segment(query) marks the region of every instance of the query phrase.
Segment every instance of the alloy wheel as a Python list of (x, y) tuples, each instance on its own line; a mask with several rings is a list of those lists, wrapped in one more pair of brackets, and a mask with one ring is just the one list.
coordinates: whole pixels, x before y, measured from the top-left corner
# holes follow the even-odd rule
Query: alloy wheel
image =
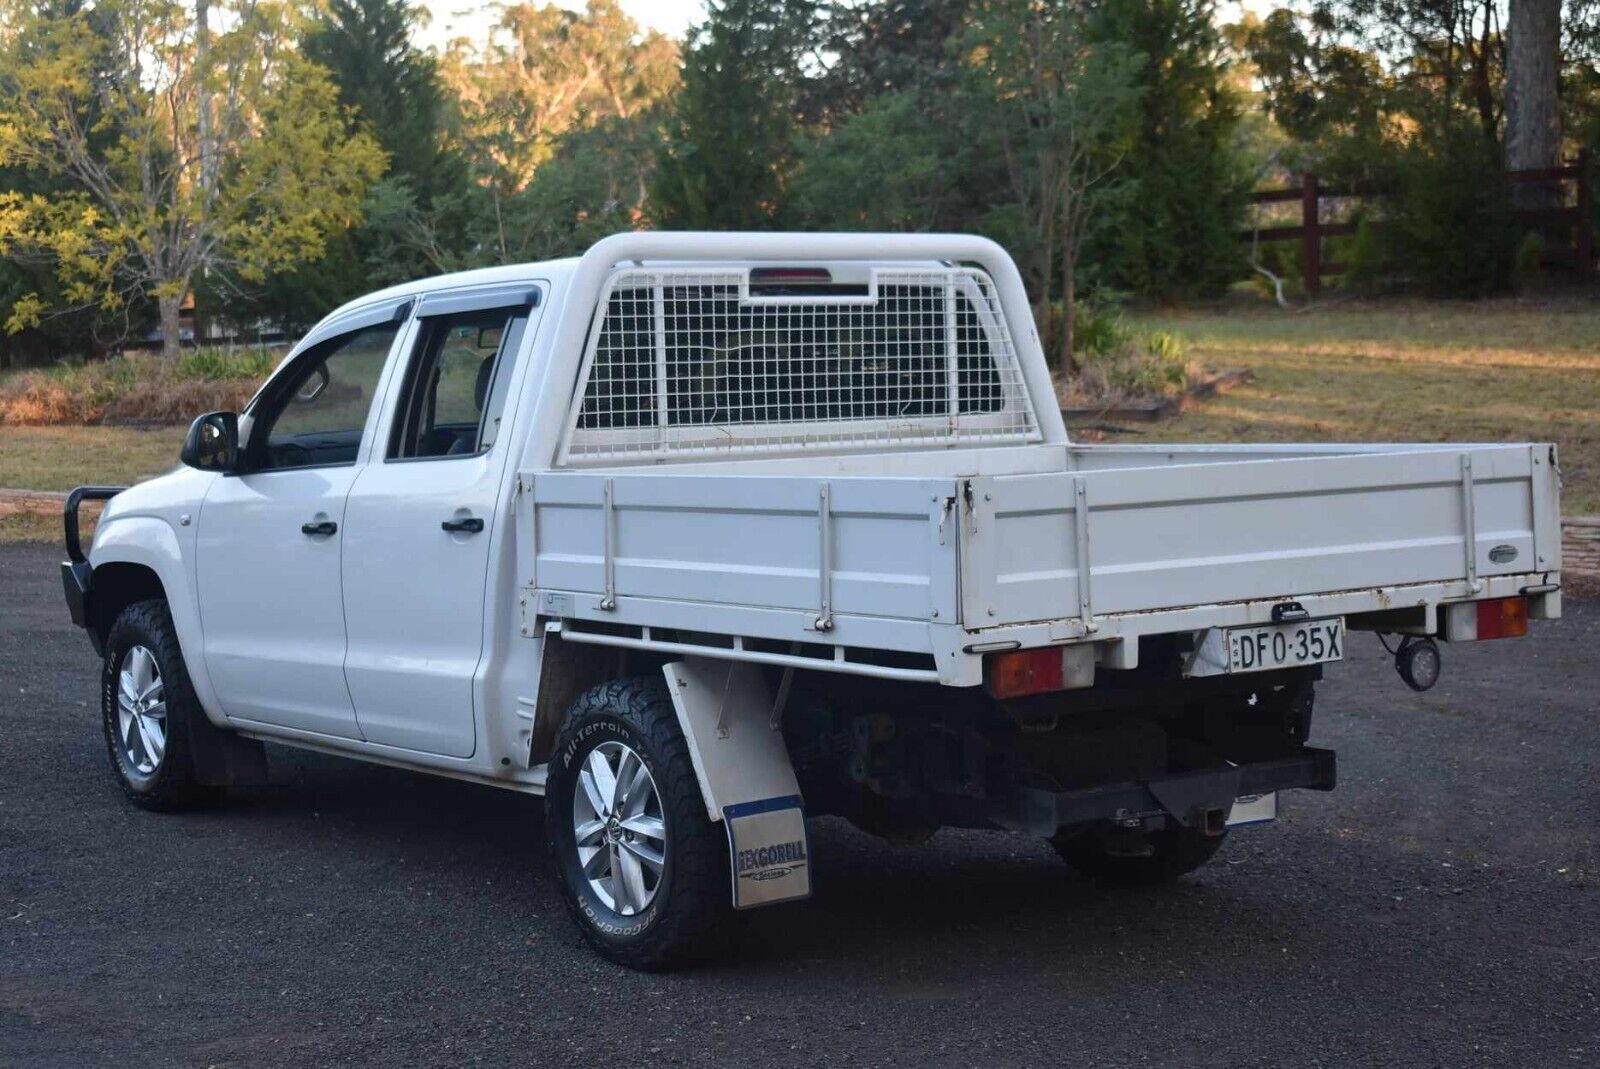
[(653, 777), (640, 755), (622, 742), (605, 742), (590, 751), (580, 772), (573, 802), (573, 829), (580, 865), (591, 890), (607, 907), (624, 916), (637, 915), (649, 906), (661, 886), (668, 845), (660, 798)]
[(167, 735), (167, 715), (163, 682), (156, 659), (148, 648), (136, 645), (129, 649), (122, 662), (118, 678), (118, 741), (128, 767), (142, 776), (152, 776), (159, 768), (165, 752)]

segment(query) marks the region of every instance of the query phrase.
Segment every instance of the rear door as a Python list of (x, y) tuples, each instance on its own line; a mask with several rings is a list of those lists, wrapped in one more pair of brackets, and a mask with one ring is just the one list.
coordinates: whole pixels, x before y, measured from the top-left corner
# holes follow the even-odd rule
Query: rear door
[(483, 647), (486, 576), (495, 518), (509, 444), (500, 433), (511, 376), (537, 304), (538, 290), (525, 286), (460, 295), (444, 294), (424, 299), (417, 311), (419, 326), (380, 433), (381, 444), (356, 480), (345, 505), (343, 595), (347, 632), (344, 672), (363, 737), (372, 743), (456, 758), (472, 757), (476, 746), (474, 682)]

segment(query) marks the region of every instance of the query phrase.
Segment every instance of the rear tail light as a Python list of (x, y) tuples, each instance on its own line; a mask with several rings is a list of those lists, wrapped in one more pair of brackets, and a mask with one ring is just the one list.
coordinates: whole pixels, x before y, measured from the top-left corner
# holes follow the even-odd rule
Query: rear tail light
[(1059, 646), (990, 654), (985, 661), (985, 687), (993, 697), (1002, 699), (1013, 698), (1065, 689), (1067, 685), (1067, 648)]
[(1476, 602), (1477, 639), (1482, 640), (1526, 636), (1528, 629), (1528, 603), (1526, 597), (1514, 597)]

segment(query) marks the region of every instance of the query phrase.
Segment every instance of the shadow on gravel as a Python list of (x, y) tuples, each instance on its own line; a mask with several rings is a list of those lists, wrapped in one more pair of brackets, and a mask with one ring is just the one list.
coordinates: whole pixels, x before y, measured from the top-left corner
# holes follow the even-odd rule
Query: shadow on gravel
[[(1008, 962), (1049, 960), (1052, 968), (1081, 970), (1145, 955), (1161, 956), (1165, 968), (1209, 969), (1220, 946), (1236, 956), (1282, 955), (1291, 943), (1297, 955), (1337, 953), (1337, 938), (1297, 896), (1296, 883), (1315, 874), (1276, 873), (1267, 884), (1234, 869), (1262, 870), (1248, 832), (1234, 837), (1208, 869), (1171, 887), (1109, 889), (1077, 877), (1046, 844), (995, 833), (946, 831), (922, 846), (889, 846), (831, 817), (811, 822), (818, 889), (810, 902), (733, 916), (726, 950), (692, 975), (737, 977), (753, 969), (831, 971), (908, 958), (918, 961), (915, 991), (959, 990), (975, 968), (1005, 968)], [(543, 800), (475, 785), (274, 747), (271, 785), (233, 792), (222, 809), (190, 818), (248, 839), (258, 851), (338, 852), (360, 867), (357, 884), (401, 871), (412, 886), (452, 883), (457, 907), (503, 915), (509, 900), (541, 915), (537, 936), (549, 952), (565, 944), (584, 954), (562, 913), (543, 839)], [(1352, 868), (1358, 863), (1358, 848), (1316, 836), (1323, 863)], [(1372, 867), (1376, 861), (1363, 846), (1359, 863)]]
[(1289, 941), (1299, 954), (1330, 952), (1329, 934), (1306, 907), (1284, 898), (1265, 908), (1260, 896), (1203, 874), (1161, 888), (1105, 888), (1078, 877), (1048, 851), (1024, 858), (1006, 857), (1004, 839), (959, 849), (931, 844), (916, 858), (900, 858), (890, 871), (870, 862), (831, 858), (828, 830), (817, 833), (819, 878), (826, 881), (813, 900), (780, 917), (776, 911), (744, 917), (730, 958), (742, 969), (754, 964), (856, 967), (911, 957), (919, 963), (915, 976), (906, 978), (911, 988), (947, 988), (952, 996), (972, 982), (974, 970), (1008, 972), (1011, 982), (1024, 980), (1015, 970), (1022, 961), (1038, 980), (1061, 971), (1092, 972), (1120, 959), (1159, 958), (1163, 972), (1210, 968), (1222, 947), (1234, 956), (1281, 955)]

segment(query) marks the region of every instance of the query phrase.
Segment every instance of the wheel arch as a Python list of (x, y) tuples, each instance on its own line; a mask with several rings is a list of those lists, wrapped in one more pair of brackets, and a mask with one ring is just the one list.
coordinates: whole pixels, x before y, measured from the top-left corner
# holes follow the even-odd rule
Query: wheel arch
[(556, 634), (545, 634), (543, 638), (531, 726), (527, 728), (527, 738), (521, 745), (529, 768), (550, 760), (554, 754), (557, 737), (569, 709), (578, 697), (595, 686), (639, 673), (631, 671), (625, 651), (611, 647), (565, 642)]
[(167, 593), (158, 573), (146, 564), (118, 560), (109, 562), (93, 569), (92, 576), (94, 597), (90, 605), (88, 624), (95, 632), (102, 647), (118, 615), (132, 603), (149, 599), (167, 599)]
[(119, 516), (96, 532), (91, 558), (92, 603), (90, 624), (102, 644), (118, 614), (128, 605), (147, 598), (164, 598), (168, 605), (188, 675), (207, 718), (220, 727), (226, 724), (206, 669), (203, 654), (201, 619), (191, 580), (193, 575), (173, 527), (163, 518), (147, 515)]

